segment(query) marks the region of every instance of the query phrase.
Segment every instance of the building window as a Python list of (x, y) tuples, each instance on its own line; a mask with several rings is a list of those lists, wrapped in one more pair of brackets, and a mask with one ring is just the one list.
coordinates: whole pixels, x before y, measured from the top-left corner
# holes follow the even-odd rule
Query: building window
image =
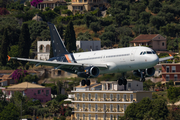
[(103, 94), (103, 97), (105, 101), (106, 99), (106, 94)]
[(166, 72), (169, 72), (169, 66), (166, 66)]
[(128, 89), (131, 89), (131, 83), (128, 83)]
[(79, 104), (77, 104), (77, 111), (79, 111)]
[(106, 111), (106, 105), (104, 103), (104, 111)]
[(87, 2), (87, 0), (84, 0), (84, 2)]
[(97, 92), (95, 95), (95, 99), (97, 102)]
[(83, 102), (85, 99), (85, 93), (83, 93)]
[(126, 105), (124, 103), (124, 113), (126, 109)]
[(41, 90), (38, 90), (38, 94), (41, 94)]
[(89, 114), (89, 120), (91, 120), (91, 114)]
[(117, 120), (119, 120), (119, 115), (117, 115)]
[(91, 99), (91, 94), (89, 92), (88, 96), (90, 102)]
[(49, 95), (49, 90), (46, 90), (46, 95)]
[(98, 120), (98, 115), (96, 113), (95, 117), (95, 120)]
[(83, 120), (85, 120), (85, 114), (83, 114)]
[(77, 114), (77, 120), (79, 120), (79, 114)]
[(162, 46), (164, 46), (164, 42), (162, 42)]
[(117, 94), (117, 101), (119, 101), (119, 96), (121, 95)]
[(85, 104), (83, 104), (83, 111), (85, 111)]
[(110, 108), (110, 112), (112, 112), (113, 106), (111, 103)]
[(95, 104), (95, 111), (98, 111), (98, 106), (99, 105)]
[(91, 104), (89, 104), (89, 111), (91, 111)]
[(176, 66), (172, 66), (172, 72), (176, 72)]
[(131, 101), (133, 101), (133, 94), (131, 94), (131, 98), (130, 96)]
[(169, 75), (166, 75), (166, 81), (169, 81)]
[(177, 81), (177, 75), (174, 75), (174, 81)]
[(77, 93), (77, 100), (79, 100), (79, 93)]
[(112, 102), (113, 96), (113, 94), (110, 94), (110, 98)]
[(117, 105), (117, 112), (119, 112), (119, 105)]
[(124, 94), (124, 101), (126, 101), (126, 94)]
[(82, 0), (79, 0), (79, 2), (82, 2)]

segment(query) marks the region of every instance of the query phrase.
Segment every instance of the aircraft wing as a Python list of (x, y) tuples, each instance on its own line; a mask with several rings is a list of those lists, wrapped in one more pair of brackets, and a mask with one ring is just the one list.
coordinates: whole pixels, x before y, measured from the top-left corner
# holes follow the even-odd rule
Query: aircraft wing
[(171, 59), (175, 58), (170, 54), (170, 56), (162, 58), (159, 58), (159, 62), (170, 59)]
[(56, 69), (60, 69), (64, 70), (68, 72), (75, 73), (75, 71), (79, 69), (80, 66), (88, 67), (89, 66), (95, 66), (99, 68), (100, 69), (106, 69), (109, 67), (105, 64), (95, 64), (91, 65), (93, 64), (79, 63), (70, 63), (66, 62), (52, 61), (45, 61), (41, 60), (29, 59), (24, 58), (10, 57), (8, 55), (8, 60), (13, 59), (22, 61), (26, 61), (32, 63), (32, 64), (36, 64), (36, 66), (43, 65), (52, 66), (56, 68)]

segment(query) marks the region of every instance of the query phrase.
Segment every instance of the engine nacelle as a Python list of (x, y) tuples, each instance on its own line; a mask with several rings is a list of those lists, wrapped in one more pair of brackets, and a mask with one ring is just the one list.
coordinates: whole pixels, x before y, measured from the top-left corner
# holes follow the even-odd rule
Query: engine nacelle
[(153, 67), (151, 68), (146, 69), (146, 75), (149, 77), (153, 76), (155, 73), (155, 68)]
[(77, 73), (78, 77), (88, 78), (89, 77), (97, 77), (99, 74), (99, 68), (98, 67), (90, 66), (92, 67), (88, 67), (84, 69), (84, 72), (79, 72)]
[[(146, 75), (146, 76), (150, 77), (154, 75), (155, 71), (155, 68), (153, 66), (152, 68), (148, 68), (144, 70), (144, 72)], [(141, 73), (137, 70), (134, 70), (133, 73), (135, 76), (140, 77), (141, 77)]]

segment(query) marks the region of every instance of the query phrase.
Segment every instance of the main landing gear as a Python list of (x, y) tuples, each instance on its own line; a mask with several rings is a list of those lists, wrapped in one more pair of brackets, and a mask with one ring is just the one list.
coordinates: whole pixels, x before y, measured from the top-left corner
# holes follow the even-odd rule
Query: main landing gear
[(85, 80), (84, 78), (81, 82), (82, 87), (83, 86), (88, 85), (86, 86), (90, 86), (90, 80), (86, 78)]
[(142, 82), (146, 81), (145, 80), (146, 73), (145, 70), (137, 70), (140, 72), (141, 76), (140, 81)]
[(124, 77), (120, 78), (119, 77), (118, 84), (119, 85), (127, 85), (127, 80), (125, 78), (125, 73), (122, 73), (122, 76)]

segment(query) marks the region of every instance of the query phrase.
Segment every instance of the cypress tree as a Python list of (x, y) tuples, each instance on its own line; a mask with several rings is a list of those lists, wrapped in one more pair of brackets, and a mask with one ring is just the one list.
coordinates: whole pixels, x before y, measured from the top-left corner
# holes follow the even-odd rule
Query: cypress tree
[(52, 40), (51, 42), (50, 50), (50, 54), (49, 58), (50, 58), (54, 57), (52, 45)]
[[(24, 23), (22, 27), (19, 39), (19, 44), (18, 42), (19, 48), (19, 57), (24, 58), (28, 58), (29, 56), (29, 52), (31, 44), (30, 36), (29, 29), (27, 23)], [(27, 63), (26, 62), (22, 62), (23, 66)]]
[(75, 33), (72, 21), (70, 21), (67, 26), (65, 33), (65, 45), (66, 47), (69, 52), (76, 51), (76, 42)]
[(1, 47), (0, 60), (3, 66), (6, 66), (7, 62), (7, 53), (9, 45), (9, 38), (8, 37), (7, 28), (5, 28), (4, 31), (2, 41)]

